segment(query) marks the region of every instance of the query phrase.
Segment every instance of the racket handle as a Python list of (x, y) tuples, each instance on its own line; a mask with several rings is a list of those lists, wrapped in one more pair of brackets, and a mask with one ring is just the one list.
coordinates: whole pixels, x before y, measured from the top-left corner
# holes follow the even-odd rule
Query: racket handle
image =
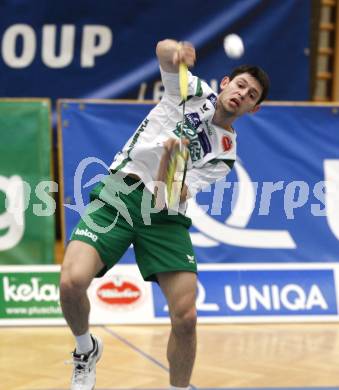
[(186, 64), (182, 63), (180, 63), (179, 66), (179, 83), (181, 99), (185, 101), (187, 100), (188, 90), (188, 69)]

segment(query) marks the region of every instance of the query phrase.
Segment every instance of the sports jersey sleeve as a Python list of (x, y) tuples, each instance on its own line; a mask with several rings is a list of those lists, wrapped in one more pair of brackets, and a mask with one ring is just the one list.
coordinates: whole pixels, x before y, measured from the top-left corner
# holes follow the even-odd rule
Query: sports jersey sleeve
[(185, 181), (188, 188), (189, 193), (190, 197), (193, 197), (199, 192), (203, 189), (219, 180), (228, 175), (232, 168), (234, 164), (234, 160), (228, 160), (214, 159), (207, 163), (201, 168), (194, 168), (188, 171), (187, 172), (186, 179)]
[[(164, 85), (165, 91), (168, 95), (171, 95), (180, 96), (179, 79), (178, 73), (172, 73), (166, 72), (160, 67), (161, 76), (163, 85)], [(202, 91), (201, 84), (201, 80), (197, 77), (192, 75), (191, 71), (188, 71), (188, 95), (198, 96)]]

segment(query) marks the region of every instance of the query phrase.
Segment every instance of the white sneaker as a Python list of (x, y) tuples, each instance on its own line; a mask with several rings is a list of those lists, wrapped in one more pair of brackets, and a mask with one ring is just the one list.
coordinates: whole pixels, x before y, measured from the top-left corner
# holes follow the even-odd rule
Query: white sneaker
[(71, 390), (93, 390), (95, 385), (96, 379), (96, 363), (100, 358), (102, 354), (103, 348), (103, 344), (100, 338), (95, 336), (91, 335), (94, 347), (92, 351), (87, 354), (76, 354), (75, 349), (72, 354), (73, 358), (72, 364), (74, 365), (71, 386)]

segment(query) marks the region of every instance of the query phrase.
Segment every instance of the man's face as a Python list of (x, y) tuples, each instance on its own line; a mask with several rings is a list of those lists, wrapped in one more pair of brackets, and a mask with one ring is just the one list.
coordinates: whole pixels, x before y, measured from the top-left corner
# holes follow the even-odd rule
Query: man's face
[(230, 114), (237, 117), (249, 112), (255, 112), (259, 109), (258, 100), (260, 97), (263, 89), (258, 81), (248, 73), (244, 73), (237, 75), (234, 79), (230, 80), (228, 77), (224, 77), (220, 85), (222, 91), (220, 93), (218, 97), (218, 103), (222, 105), (223, 109)]

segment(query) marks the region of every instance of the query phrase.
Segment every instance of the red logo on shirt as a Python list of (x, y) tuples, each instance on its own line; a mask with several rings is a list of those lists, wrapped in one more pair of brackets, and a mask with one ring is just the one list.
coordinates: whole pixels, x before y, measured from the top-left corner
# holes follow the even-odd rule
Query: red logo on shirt
[(224, 151), (228, 151), (232, 148), (233, 144), (232, 139), (228, 136), (223, 136), (222, 140), (222, 144)]

